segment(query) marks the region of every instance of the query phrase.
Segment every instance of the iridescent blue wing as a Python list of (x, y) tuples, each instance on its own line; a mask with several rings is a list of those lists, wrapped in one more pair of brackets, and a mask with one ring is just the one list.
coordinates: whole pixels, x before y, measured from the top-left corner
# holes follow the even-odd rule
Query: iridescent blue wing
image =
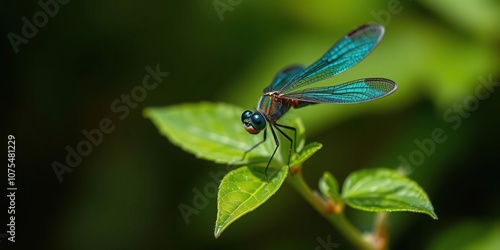
[[(370, 101), (376, 99), (386, 96), (394, 92), (397, 88), (397, 84), (391, 80), (382, 78), (367, 78), (357, 80), (334, 86), (326, 87), (311, 88), (297, 91), (280, 96), (280, 98), (287, 99), (291, 99), (308, 104), (317, 103), (344, 104), (350, 104)], [(297, 105), (301, 107), (306, 105)]]
[(301, 72), (292, 77), (288, 82), (279, 84), (280, 88), (275, 90), (281, 93), (286, 93), (290, 92), (294, 89), (300, 87), (322, 80), (326, 79), (335, 75), (339, 74), (352, 67), (369, 54), (382, 38), (384, 31), (383, 26), (372, 24), (359, 27), (348, 34), (338, 42), (318, 60)]
[(275, 77), (271, 84), (264, 89), (263, 92), (266, 93), (271, 92), (275, 90), (283, 88), (287, 83), (289, 83), (292, 78), (296, 75), (304, 70), (304, 67), (300, 65), (294, 65), (286, 68), (280, 71)]

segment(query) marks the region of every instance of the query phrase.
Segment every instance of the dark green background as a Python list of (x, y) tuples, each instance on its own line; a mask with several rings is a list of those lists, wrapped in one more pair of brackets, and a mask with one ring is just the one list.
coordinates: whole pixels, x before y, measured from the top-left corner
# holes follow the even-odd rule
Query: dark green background
[[(8, 38), (10, 32), (22, 36), (23, 16), (31, 20), (42, 8), (34, 1), (1, 1), (4, 61), (2, 77), (4, 101), (3, 132), (16, 135), (17, 155), (16, 245), (2, 239), (1, 246), (48, 249), (314, 249), (320, 246), (319, 238), (340, 244), (339, 249), (352, 249), (351, 244), (344, 239), (286, 184), (264, 205), (235, 223), (216, 241), (213, 236), (217, 198), (209, 198), (197, 215), (190, 216), (188, 225), (179, 210), (179, 203), (192, 206), (196, 191), (215, 184), (210, 174), (224, 170), (225, 166), (198, 159), (169, 143), (141, 113), (145, 107), (204, 101), (227, 102), (247, 109), (254, 108), (262, 90), (282, 67), (296, 63), (311, 64), (338, 39), (355, 27), (368, 22), (382, 23), (386, 28), (386, 35), (375, 51), (364, 61), (348, 72), (314, 86), (331, 85), (362, 77), (386, 77), (398, 82), (399, 89), (392, 95), (376, 102), (347, 106), (318, 105), (290, 112), (289, 116), (303, 117), (309, 141), (320, 141), (325, 147), (303, 166), (305, 178), (313, 188), (324, 171), (330, 171), (341, 181), (352, 171), (363, 168), (382, 167), (396, 168), (419, 149), (415, 141), (428, 141), (434, 129), (441, 128), (447, 137), (419, 162), (409, 160), (411, 175), (428, 193), (440, 219), (436, 221), (423, 214), (390, 213), (390, 237), (392, 249), (498, 249), (500, 229), (499, 163), (500, 89), (497, 84), (488, 98), (479, 101), (457, 125), (456, 105), (471, 105), (480, 78), (500, 82), (500, 2), (492, 0), (470, 1), (363, 1), (307, 1), (72, 1), (60, 6), (58, 10), (27, 44), (21, 44), (16, 54)], [(65, 164), (66, 146), (74, 148), (85, 138), (81, 131), (94, 129), (107, 117), (115, 127), (88, 156), (59, 182), (52, 168), (54, 161)], [(140, 84), (148, 66), (157, 66), (170, 74), (123, 118), (111, 109), (111, 104)], [(348, 215), (362, 230), (370, 230), (373, 214), (349, 210)], [(213, 3), (228, 6), (222, 21)], [(0, 213), (6, 215), (7, 200)], [(3, 215), (1, 224), (9, 223)]]

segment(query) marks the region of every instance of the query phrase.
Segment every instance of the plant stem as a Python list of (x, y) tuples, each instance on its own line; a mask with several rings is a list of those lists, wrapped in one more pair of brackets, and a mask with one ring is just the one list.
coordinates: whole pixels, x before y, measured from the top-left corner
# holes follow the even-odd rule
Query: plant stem
[(387, 218), (388, 216), (386, 212), (376, 213), (376, 217), (373, 230), (373, 237), (375, 245), (377, 250), (383, 250), (388, 249), (388, 240), (389, 242), (387, 228), (388, 227), (387, 222)]
[(325, 202), (320, 199), (311, 189), (308, 185), (303, 178), (302, 173), (298, 167), (299, 170), (293, 175), (293, 179), (290, 175), (287, 178), (287, 180), (309, 203), (324, 217), (335, 227), (355, 246), (359, 249), (372, 250), (374, 249), (374, 246), (370, 245), (370, 243), (364, 239), (362, 235), (347, 219), (342, 210), (338, 213), (332, 213), (331, 208), (328, 207)]

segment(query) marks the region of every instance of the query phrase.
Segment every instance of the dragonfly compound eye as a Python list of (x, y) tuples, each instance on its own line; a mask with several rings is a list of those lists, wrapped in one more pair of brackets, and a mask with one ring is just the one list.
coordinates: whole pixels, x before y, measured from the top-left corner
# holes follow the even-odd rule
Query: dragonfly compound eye
[(243, 123), (249, 119), (253, 113), (252, 111), (248, 110), (247, 110), (243, 112), (241, 116), (241, 119), (242, 123)]
[(248, 110), (247, 110), (243, 112), (241, 116), (241, 120), (244, 126), (245, 130), (251, 134), (258, 134), (261, 130), (258, 129), (254, 126), (253, 117), (256, 115), (262, 116), (259, 114), (254, 114), (252, 111)]
[(264, 116), (258, 113), (254, 113), (251, 117), (251, 123), (254, 128), (259, 131), (264, 130), (266, 126), (266, 122)]

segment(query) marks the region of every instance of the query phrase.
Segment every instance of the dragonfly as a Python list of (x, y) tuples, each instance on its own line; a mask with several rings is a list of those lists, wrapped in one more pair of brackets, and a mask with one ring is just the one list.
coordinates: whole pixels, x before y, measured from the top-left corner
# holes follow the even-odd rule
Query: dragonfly
[[(397, 84), (393, 80), (382, 78), (365, 78), (351, 81), (333, 86), (301, 89), (305, 86), (331, 77), (341, 73), (354, 66), (368, 55), (382, 39), (384, 32), (384, 27), (376, 24), (365, 24), (353, 30), (338, 41), (318, 60), (306, 68), (300, 65), (289, 66), (280, 71), (274, 78), (270, 85), (265, 88), (255, 111), (245, 110), (241, 116), (244, 129), (251, 134), (258, 134), (264, 130), (263, 140), (244, 152), (243, 159), (251, 151), (266, 141), (268, 123), (276, 146), (265, 168), (265, 175), (267, 181), (267, 170), (280, 144), (276, 131), (283, 135), (290, 143), (287, 166), (289, 166), (293, 143), (296, 139), (296, 128), (278, 123), (278, 120), (292, 108), (302, 108), (310, 105), (323, 103), (330, 104), (352, 104), (366, 102), (384, 97), (394, 92), (397, 88)], [(293, 139), (283, 131), (285, 129), (294, 133)]]

